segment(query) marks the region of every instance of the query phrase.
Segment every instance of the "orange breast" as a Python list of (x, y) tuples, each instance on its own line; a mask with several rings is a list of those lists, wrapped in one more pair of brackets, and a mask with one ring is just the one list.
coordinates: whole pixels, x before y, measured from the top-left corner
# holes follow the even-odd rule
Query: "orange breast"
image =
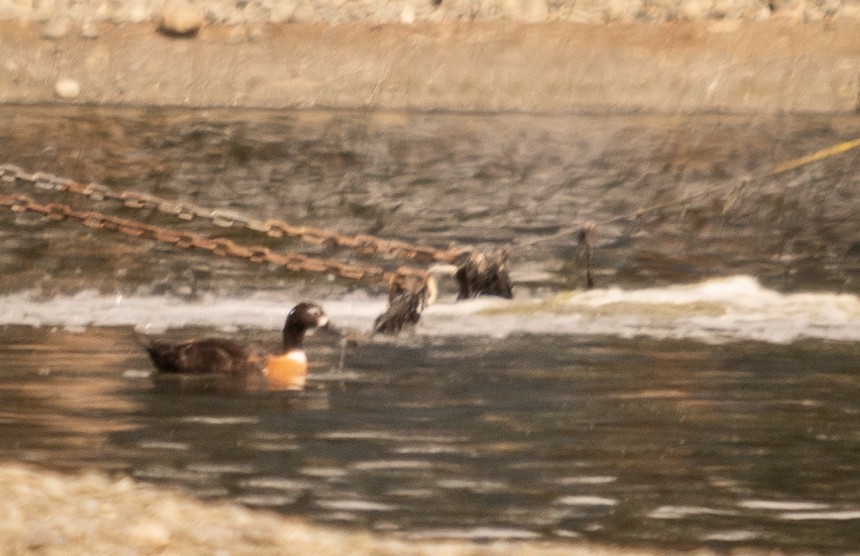
[(266, 368), (266, 379), (267, 385), (270, 390), (300, 390), (305, 386), (307, 373), (307, 362), (304, 352), (296, 351), (278, 355), (273, 355), (268, 357)]

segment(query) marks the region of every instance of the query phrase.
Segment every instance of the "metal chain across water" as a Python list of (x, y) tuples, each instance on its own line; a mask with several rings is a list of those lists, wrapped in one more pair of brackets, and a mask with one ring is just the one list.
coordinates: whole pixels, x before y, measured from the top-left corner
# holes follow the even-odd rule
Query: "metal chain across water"
[[(294, 237), (311, 244), (329, 244), (352, 249), (361, 253), (397, 257), (416, 261), (454, 263), (464, 254), (473, 251), (468, 248), (453, 248), (444, 250), (366, 235), (350, 236), (310, 226), (294, 226), (277, 219), (260, 220), (248, 218), (233, 212), (201, 207), (191, 203), (171, 201), (154, 195), (129, 191), (117, 192), (106, 186), (94, 183), (84, 184), (43, 172), (28, 173), (13, 164), (0, 164), (0, 183), (29, 183), (39, 189), (83, 195), (95, 200), (108, 199), (118, 201), (131, 208), (149, 208), (187, 220), (197, 217), (207, 219), (217, 226), (242, 228), (262, 233), (272, 237)], [(704, 192), (681, 200), (668, 202), (639, 209), (632, 214), (621, 215), (598, 222), (591, 222), (586, 225), (566, 228), (554, 234), (519, 243), (518, 248), (526, 247), (572, 233), (592, 230), (598, 226), (638, 218), (649, 212), (685, 203), (709, 193)], [(745, 181), (772, 176), (860, 147), (860, 139), (846, 141), (801, 157), (778, 164)], [(742, 182), (736, 189), (744, 187)]]
[(209, 238), (191, 232), (171, 230), (129, 219), (120, 218), (93, 211), (79, 211), (60, 203), (40, 203), (26, 195), (10, 195), (0, 194), (0, 205), (19, 213), (34, 212), (56, 221), (74, 219), (91, 228), (117, 232), (133, 237), (171, 244), (179, 248), (205, 250), (216, 256), (241, 258), (253, 263), (268, 263), (294, 271), (321, 273), (331, 273), (343, 278), (381, 284), (403, 283), (416, 276), (422, 284), (428, 277), (425, 270), (407, 267), (400, 267), (395, 274), (379, 267), (347, 264), (331, 259), (316, 258), (294, 253), (284, 254), (274, 252), (263, 246), (243, 246), (225, 238)]
[[(244, 217), (233, 212), (200, 207), (195, 204), (171, 201), (154, 195), (129, 191), (117, 192), (106, 186), (94, 183), (84, 184), (43, 172), (29, 173), (12, 164), (0, 164), (0, 185), (26, 183), (38, 189), (82, 195), (97, 201), (108, 199), (132, 208), (153, 209), (187, 220), (197, 217), (207, 219), (217, 226), (242, 228), (262, 233), (272, 237), (293, 237), (312, 244), (323, 244), (352, 249), (361, 253), (396, 257), (425, 262), (461, 263), (456, 276), (463, 296), (464, 281), (467, 292), (483, 292), (510, 297), (511, 291), (507, 268), (507, 254), (493, 258), (493, 265), (482, 264), (487, 258), (472, 248), (454, 248), (443, 250), (365, 235), (350, 236), (310, 226), (294, 226), (276, 219), (261, 220)], [(252, 262), (274, 264), (293, 271), (332, 273), (344, 278), (387, 284), (392, 292), (395, 285), (405, 285), (419, 296), (430, 279), (427, 270), (403, 267), (393, 274), (379, 267), (347, 264), (331, 259), (314, 258), (295, 253), (281, 254), (262, 246), (241, 246), (225, 238), (209, 238), (189, 232), (177, 232), (131, 220), (119, 218), (92, 211), (79, 211), (60, 203), (42, 204), (25, 195), (0, 195), (0, 205), (19, 212), (36, 212), (54, 220), (77, 219), (85, 225), (172, 244), (181, 248), (206, 250), (214, 255), (242, 258)], [(634, 220), (649, 212), (686, 203), (711, 193), (707, 191), (684, 199), (642, 208), (632, 214), (620, 215), (602, 221), (565, 229), (551, 235), (519, 243), (516, 247), (523, 248), (573, 233), (578, 233), (579, 243), (586, 256), (586, 287), (593, 287), (593, 277), (591, 269), (592, 247), (590, 236), (596, 227), (624, 220)], [(725, 201), (724, 211), (736, 202), (746, 182), (780, 174), (860, 147), (860, 139), (854, 139), (777, 165), (739, 183)], [(474, 287), (479, 281), (483, 286)]]
[(95, 201), (108, 200), (117, 201), (130, 208), (153, 209), (186, 220), (197, 218), (207, 219), (217, 226), (228, 228), (241, 228), (265, 234), (271, 237), (293, 237), (310, 244), (324, 244), (351, 249), (361, 253), (393, 257), (420, 262), (437, 262), (452, 263), (470, 249), (456, 248), (441, 250), (428, 246), (416, 245), (401, 241), (389, 240), (364, 234), (350, 236), (311, 226), (295, 226), (281, 220), (273, 219), (262, 220), (249, 218), (231, 211), (207, 208), (190, 203), (173, 201), (154, 195), (130, 191), (118, 192), (107, 186), (95, 183), (85, 184), (43, 172), (28, 173), (13, 164), (1, 164), (0, 169), (0, 183), (27, 183), (39, 189), (83, 195)]

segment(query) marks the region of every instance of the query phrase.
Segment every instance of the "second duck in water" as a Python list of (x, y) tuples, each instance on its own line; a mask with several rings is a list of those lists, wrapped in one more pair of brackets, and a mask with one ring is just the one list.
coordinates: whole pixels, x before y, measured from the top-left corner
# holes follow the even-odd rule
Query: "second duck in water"
[(308, 365), (302, 342), (307, 330), (327, 325), (328, 320), (322, 308), (315, 303), (303, 302), (295, 306), (288, 314), (282, 333), (282, 351), (273, 355), (258, 346), (245, 344), (233, 340), (218, 338), (208, 338), (177, 343), (157, 342), (145, 342), (145, 347), (159, 375), (206, 377), (226, 380), (233, 386), (251, 387), (264, 383), (266, 388), (274, 390), (296, 390), (305, 387)]

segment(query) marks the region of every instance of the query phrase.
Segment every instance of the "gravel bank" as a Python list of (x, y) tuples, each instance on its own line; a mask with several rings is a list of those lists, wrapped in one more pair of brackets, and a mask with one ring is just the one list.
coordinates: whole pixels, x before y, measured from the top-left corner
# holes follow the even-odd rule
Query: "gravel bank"
[[(454, 541), (411, 541), (375, 534), (331, 529), (227, 503), (204, 504), (179, 492), (140, 485), (127, 478), (112, 478), (92, 472), (77, 476), (67, 476), (14, 464), (0, 466), (0, 545), (2, 554), (12, 556), (37, 553), (41, 555), (109, 555), (164, 554), (178, 555), (311, 554), (318, 556), (340, 556), (347, 553), (386, 556), (430, 555), (439, 556), (493, 556), (497, 555), (548, 556), (654, 555), (656, 551), (602, 547), (584, 544), (567, 544), (499, 542), (479, 545)], [(699, 551), (698, 556), (707, 556), (711, 551)]]
[(386, 23), (430, 23), (503, 20), (533, 23), (564, 21), (582, 23), (692, 21), (709, 19), (718, 20), (765, 20), (773, 17), (804, 21), (816, 21), (828, 18), (860, 19), (860, 0), (265, 0), (39, 0), (0, 0), (0, 19), (9, 19), (48, 22), (66, 21), (87, 22), (140, 23), (159, 18), (165, 5), (182, 3), (210, 24), (279, 23), (289, 22), (334, 24), (347, 22)]

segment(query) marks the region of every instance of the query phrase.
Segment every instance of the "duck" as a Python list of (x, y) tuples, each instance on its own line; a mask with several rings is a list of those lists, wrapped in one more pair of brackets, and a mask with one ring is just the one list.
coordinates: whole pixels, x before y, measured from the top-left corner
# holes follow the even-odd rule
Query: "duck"
[(303, 347), (306, 331), (328, 325), (328, 319), (322, 308), (316, 303), (300, 302), (288, 313), (282, 333), (282, 350), (277, 353), (269, 353), (259, 346), (224, 338), (205, 338), (176, 343), (157, 341), (144, 341), (144, 346), (156, 370), (156, 376), (187, 376), (220, 378), (236, 384), (261, 385), (270, 390), (302, 390), (306, 383), (308, 363)]
[(430, 267), (427, 271), (425, 276), (407, 276), (405, 281), (394, 283), (389, 290), (388, 307), (385, 312), (377, 317), (373, 326), (373, 332), (397, 336), (404, 328), (412, 328), (419, 323), (422, 312), (436, 302), (439, 296), (439, 280), (446, 277), (456, 277), (459, 267), (449, 264), (438, 264)]

